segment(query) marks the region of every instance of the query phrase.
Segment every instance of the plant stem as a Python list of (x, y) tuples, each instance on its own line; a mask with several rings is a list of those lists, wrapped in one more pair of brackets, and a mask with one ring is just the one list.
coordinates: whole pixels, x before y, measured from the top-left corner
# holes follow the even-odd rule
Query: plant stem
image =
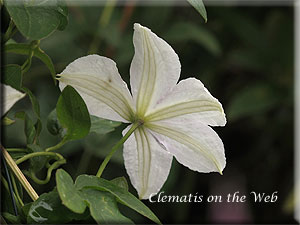
[(9, 26), (5, 34), (4, 35), (3, 40), (2, 38), (2, 43), (6, 43), (15, 33), (17, 30), (15, 29), (15, 25), (13, 21), (14, 20), (10, 20)]
[(27, 192), (32, 199), (33, 201), (37, 200), (39, 196), (38, 195), (32, 187), (28, 181), (25, 177), (22, 172), (18, 167), (14, 160), (13, 160), (9, 154), (1, 144), (1, 149), (3, 153), (4, 158), (7, 162), (7, 163), (12, 170), (15, 175)]
[(15, 216), (18, 216), (18, 212), (16, 204), (15, 196), (13, 190), (10, 174), (7, 167), (5, 160), (3, 157), (1, 157), (2, 159), (4, 169), (7, 179), (8, 186), (9, 192), (11, 196), (12, 203), (15, 214)]
[(45, 179), (43, 180), (40, 179), (36, 177), (35, 173), (33, 171), (25, 173), (25, 170), (24, 173), (32, 179), (35, 183), (40, 184), (45, 184), (49, 182), (51, 177), (52, 171), (57, 168), (61, 165), (66, 163), (66, 160), (64, 159), (60, 159), (62, 160), (57, 161), (50, 166), (47, 171), (47, 175)]
[(19, 159), (15, 162), (17, 165), (33, 157), (42, 156), (51, 156), (61, 160), (61, 159), (65, 159), (60, 154), (51, 152), (34, 152), (36, 153), (31, 153), (26, 155)]
[(39, 180), (41, 179), (37, 178), (33, 171), (25, 173), (27, 171), (24, 171), (25, 175), (29, 176), (34, 182), (40, 184), (44, 184), (48, 183), (51, 177), (52, 171), (57, 168), (61, 165), (65, 163), (66, 163), (66, 161), (63, 156), (58, 153), (50, 152), (34, 152), (36, 153), (32, 153), (28, 154), (21, 158), (16, 161), (16, 163), (17, 165), (33, 157), (44, 156), (50, 156), (55, 158), (59, 161), (57, 161), (51, 165), (49, 165), (49, 167), (47, 171), (47, 175), (45, 179), (43, 180)]
[(28, 150), (23, 148), (7, 148), (6, 150), (9, 152), (28, 152)]
[(61, 141), (62, 142), (60, 142), (56, 145), (48, 148), (45, 150), (46, 152), (53, 151), (63, 146), (67, 141), (66, 135)]
[[(5, 176), (1, 175), (1, 182), (6, 190), (7, 190), (8, 193), (10, 193), (10, 191), (8, 183), (4, 177)], [(21, 205), (19, 204), (17, 204), (17, 206), (19, 210), (20, 212), (21, 210)], [(15, 199), (17, 198), (17, 197), (14, 192), (12, 193)]]
[(21, 67), (23, 74), (25, 73), (30, 69), (32, 61), (32, 58), (34, 54), (34, 50), (37, 48), (39, 48), (40, 40), (35, 40), (30, 43), (30, 49), (27, 60), (24, 63)]
[(14, 191), (19, 202), (22, 207), (24, 206), (24, 204), (20, 196), (19, 191), (17, 187), (15, 179), (13, 174), (11, 174), (11, 178), (14, 190)]
[(138, 121), (134, 123), (133, 123), (131, 127), (127, 132), (122, 138), (122, 139), (113, 146), (110, 152), (105, 158), (101, 165), (100, 166), (96, 175), (97, 177), (101, 177), (102, 174), (106, 166), (113, 155), (116, 151), (116, 150), (120, 148), (123, 144), (129, 137), (142, 123)]

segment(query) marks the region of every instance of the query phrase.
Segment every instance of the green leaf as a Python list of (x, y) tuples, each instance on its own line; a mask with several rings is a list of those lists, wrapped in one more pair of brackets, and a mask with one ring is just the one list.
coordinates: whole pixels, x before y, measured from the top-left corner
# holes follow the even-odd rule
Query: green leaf
[(128, 191), (128, 185), (127, 181), (125, 177), (119, 177), (117, 178), (116, 178), (112, 180), (111, 181), (111, 182), (124, 189), (127, 191)]
[(67, 86), (62, 92), (58, 100), (56, 107), (57, 116), (59, 121), (63, 127), (67, 129), (67, 133), (66, 136), (67, 140), (73, 140), (80, 139), (86, 136), (89, 132), (91, 125), (90, 116), (87, 108), (84, 101), (74, 88)]
[(24, 120), (24, 130), (27, 140), (27, 144), (32, 144), (34, 142), (36, 135), (37, 134), (36, 129), (33, 122), (25, 112), (19, 112), (17, 113), (16, 113), (15, 117), (20, 119)]
[(208, 51), (212, 54), (216, 56), (219, 56), (222, 52), (220, 43), (214, 34), (202, 26), (196, 25), (197, 24), (183, 22), (179, 22), (170, 27), (167, 31), (164, 36), (165, 39), (167, 39), (171, 42), (178, 42), (187, 41), (191, 40), (202, 46)]
[(79, 220), (87, 216), (84, 214), (76, 214), (69, 210), (69, 209), (62, 205), (61, 200), (56, 190), (50, 191), (52, 192), (42, 194), (37, 200), (32, 203), (29, 210), (27, 214), (27, 223), (32, 224), (38, 223), (41, 224), (59, 224), (68, 223), (72, 221), (73, 220)]
[(37, 139), (39, 136), (42, 128), (42, 124), (40, 116), (40, 107), (39, 103), (36, 98), (33, 94), (28, 88), (24, 87), (23, 86), (22, 91), (23, 91), (28, 95), (31, 102), (32, 108), (34, 113), (37, 118), (37, 120), (35, 124), (36, 136), (35, 135), (34, 140), (38, 140)]
[(100, 134), (106, 134), (115, 130), (115, 128), (121, 125), (122, 124), (121, 122), (117, 122), (104, 119), (92, 115), (90, 116), (91, 120), (91, 125), (90, 132), (94, 132)]
[(104, 179), (93, 176), (84, 175), (80, 175), (76, 180), (75, 185), (78, 190), (80, 190), (84, 188), (91, 188), (96, 189), (102, 191), (106, 191), (114, 195), (119, 202), (134, 210), (144, 216), (148, 218), (154, 222), (158, 224), (162, 224), (159, 220), (151, 210), (132, 194), (123, 188), (120, 187), (112, 182), (108, 181)]
[(35, 114), (37, 118), (40, 118), (40, 107), (39, 103), (36, 98), (33, 94), (28, 88), (24, 87), (23, 86), (22, 91), (23, 91), (29, 96), (32, 106), (33, 111)]
[(97, 223), (101, 224), (105, 223), (106, 224), (116, 224), (120, 223), (125, 224), (130, 224), (134, 223), (132, 221), (121, 214), (118, 208), (117, 203), (114, 197), (109, 193), (93, 189), (83, 189), (83, 190), (79, 192), (81, 196), (87, 203), (90, 209), (90, 213)]
[(198, 11), (205, 21), (206, 23), (207, 21), (207, 14), (204, 4), (202, 0), (186, 0)]
[(65, 23), (65, 15), (62, 13), (61, 8), (57, 5), (57, 1), (53, 0), (35, 1), (18, 0), (18, 2), (14, 1), (5, 1), (5, 5), (9, 13), (18, 29), (25, 37), (36, 40), (44, 38), (48, 36), (52, 33), (58, 28), (62, 28)]
[(60, 23), (57, 29), (61, 31), (65, 29), (68, 24), (68, 8), (63, 0), (60, 0), (58, 4), (58, 9), (57, 9), (60, 15)]
[(11, 64), (3, 67), (3, 71), (2, 82), (5, 84), (9, 85), (17, 90), (21, 91), (22, 81), (22, 71), (20, 66), (18, 65)]
[(63, 206), (64, 205), (71, 210), (76, 213), (82, 213), (86, 210), (86, 205), (84, 201), (80, 196), (75, 187), (72, 179), (70, 175), (62, 169), (58, 169), (56, 173), (56, 176), (57, 190), (62, 201)]
[(26, 221), (23, 222), (26, 222), (27, 221), (27, 217), (32, 204), (34, 203), (32, 202), (26, 204), (21, 208), (22, 212), (21, 210), (22, 217), (25, 217)]
[[(30, 170), (36, 172), (37, 172), (44, 168), (45, 165), (48, 159), (48, 157), (46, 156), (36, 156), (38, 157), (33, 157), (29, 159), (30, 163)], [(26, 146), (29, 149), (33, 152), (43, 152), (43, 149), (39, 146), (34, 144), (30, 144)]]
[(47, 128), (49, 132), (53, 135), (57, 135), (60, 134), (62, 138), (65, 134), (65, 130), (61, 125), (58, 120), (56, 110), (55, 108), (48, 116), (47, 121)]
[(2, 214), (5, 219), (6, 220), (13, 224), (20, 224), (21, 222), (20, 216), (16, 216), (7, 212), (3, 212)]
[[(91, 125), (89, 133), (93, 132), (99, 134), (106, 134), (115, 130), (115, 128), (122, 124), (121, 123), (104, 119), (94, 116), (90, 115)], [(47, 128), (50, 133), (54, 135), (58, 135), (59, 134), (64, 137), (65, 130), (62, 126), (58, 120), (57, 115), (56, 109), (55, 109), (48, 115), (47, 122)]]
[[(39, 48), (35, 48), (32, 55), (38, 58), (46, 65), (50, 72), (55, 83), (56, 83), (56, 78), (55, 80), (56, 74), (56, 72), (53, 63), (51, 59), (43, 50)], [(30, 44), (20, 43), (12, 43), (4, 45), (4, 50), (5, 52), (19, 54), (24, 55), (28, 55), (31, 50), (31, 48)]]
[(132, 221), (125, 217), (120, 213), (118, 208), (117, 203), (113, 195), (112, 195), (107, 192), (103, 192), (98, 190), (88, 189), (78, 190), (75, 186), (72, 179), (68, 173), (61, 169), (56, 171), (56, 176), (57, 188), (58, 192), (63, 204), (67, 207), (74, 212), (79, 213), (83, 213), (88, 205), (91, 215), (98, 223), (132, 223)]

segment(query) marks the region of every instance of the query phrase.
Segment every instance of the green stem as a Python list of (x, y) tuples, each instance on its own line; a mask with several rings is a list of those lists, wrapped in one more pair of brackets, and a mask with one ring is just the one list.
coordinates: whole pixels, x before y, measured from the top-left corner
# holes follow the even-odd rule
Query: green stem
[(15, 33), (17, 30), (15, 29), (15, 25), (13, 21), (14, 20), (10, 20), (9, 26), (5, 34), (4, 35), (2, 42), (2, 43), (6, 43)]
[(34, 50), (31, 49), (29, 53), (29, 55), (27, 59), (21, 67), (23, 73), (26, 73), (29, 69), (31, 66), (32, 58), (34, 54)]
[(101, 177), (102, 174), (106, 166), (113, 155), (116, 151), (116, 150), (120, 148), (123, 144), (129, 137), (142, 123), (140, 121), (136, 121), (138, 122), (133, 123), (131, 127), (128, 131), (122, 138), (122, 139), (113, 146), (110, 152), (105, 158), (101, 165), (100, 166), (96, 175), (97, 177)]
[(28, 150), (23, 148), (7, 148), (6, 150), (9, 152), (28, 152)]
[(39, 47), (40, 41), (41, 40), (35, 40), (30, 43), (30, 49), (27, 60), (24, 63), (21, 67), (23, 73), (25, 73), (30, 69), (32, 61), (32, 58), (34, 54), (34, 50)]
[(15, 178), (13, 174), (11, 174), (11, 178), (15, 194), (18, 200), (18, 201), (23, 208), (24, 204), (19, 194), (19, 191), (16, 184)]
[(1, 144), (1, 148), (3, 153), (4, 158), (7, 162), (7, 163), (12, 170), (15, 175), (24, 188), (32, 199), (33, 201), (37, 200), (39, 196), (38, 195), (32, 187), (28, 181), (25, 177), (21, 170), (20, 170), (15, 162), (11, 157), (7, 151), (6, 151), (2, 145)]
[(62, 142), (60, 142), (56, 145), (48, 148), (45, 150), (46, 152), (53, 151), (63, 146), (67, 141), (66, 135), (61, 141)]
[(50, 181), (51, 175), (53, 170), (57, 168), (61, 165), (66, 163), (66, 160), (64, 159), (57, 161), (50, 166), (47, 171), (47, 175), (45, 179), (43, 180), (40, 179), (36, 177), (36, 175), (33, 171), (24, 173), (32, 179), (35, 183), (39, 184), (43, 185), (41, 184), (46, 184)]
[(32, 153), (28, 154), (17, 160), (16, 159), (16, 163), (17, 165), (33, 157), (42, 156), (51, 156), (58, 159), (59, 160), (65, 159), (60, 154), (51, 152), (34, 152), (36, 153)]
[[(8, 183), (5, 178), (1, 175), (1, 183), (2, 183), (4, 187), (7, 191), (9, 194), (9, 187)], [(17, 201), (17, 206), (20, 212), (21, 210), (20, 205), (21, 207), (20, 203), (19, 205)], [(15, 193), (13, 191), (14, 198), (17, 199), (17, 197)]]

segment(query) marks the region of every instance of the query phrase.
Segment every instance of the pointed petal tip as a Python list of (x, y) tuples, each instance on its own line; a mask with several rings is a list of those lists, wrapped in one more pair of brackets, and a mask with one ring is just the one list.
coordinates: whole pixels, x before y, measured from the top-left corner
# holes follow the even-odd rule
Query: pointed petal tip
[(139, 200), (143, 200), (148, 199), (144, 197), (146, 196), (142, 193), (139, 193), (138, 191), (138, 196)]
[[(147, 194), (146, 196), (146, 193), (138, 193), (138, 196), (139, 200), (145, 200), (149, 199), (151, 195)], [(152, 195), (154, 195), (153, 193)]]
[(134, 23), (134, 29), (137, 29), (143, 27), (138, 23)]
[(217, 166), (217, 172), (221, 175), (223, 175), (223, 171), (226, 165), (226, 159), (225, 157), (225, 162), (223, 166), (224, 167), (221, 167)]
[(142, 26), (142, 25), (138, 23), (134, 23), (134, 30), (136, 31), (143, 30), (147, 31), (151, 31), (151, 29), (147, 28), (148, 27)]

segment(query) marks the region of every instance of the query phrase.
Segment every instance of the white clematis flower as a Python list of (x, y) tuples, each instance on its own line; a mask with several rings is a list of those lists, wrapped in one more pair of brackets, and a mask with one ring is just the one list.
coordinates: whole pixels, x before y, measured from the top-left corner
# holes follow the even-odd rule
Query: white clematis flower
[[(210, 126), (225, 126), (226, 120), (222, 106), (217, 99), (213, 97), (199, 80), (191, 78), (178, 82), (181, 68), (178, 57), (170, 45), (160, 38), (149, 29), (138, 24), (134, 24), (134, 32), (133, 41), (135, 49), (135, 53), (130, 70), (131, 93), (119, 74), (115, 63), (110, 59), (95, 54), (80, 58), (69, 64), (59, 76), (61, 90), (67, 85), (73, 86), (80, 94), (85, 101), (90, 113), (96, 116), (111, 120), (140, 125), (124, 144), (123, 154), (126, 169), (133, 185), (138, 192), (140, 198), (145, 199), (159, 191), (166, 180), (169, 173), (173, 156), (181, 163), (191, 169), (200, 172), (211, 172), (215, 171), (221, 173), (225, 166), (224, 146), (221, 140)], [(123, 136), (133, 126), (129, 125), (123, 132)]]
[(1, 90), (3, 91), (2, 106), (1, 117), (19, 100), (25, 96), (26, 94), (20, 92), (10, 86), (3, 84), (1, 84)]

